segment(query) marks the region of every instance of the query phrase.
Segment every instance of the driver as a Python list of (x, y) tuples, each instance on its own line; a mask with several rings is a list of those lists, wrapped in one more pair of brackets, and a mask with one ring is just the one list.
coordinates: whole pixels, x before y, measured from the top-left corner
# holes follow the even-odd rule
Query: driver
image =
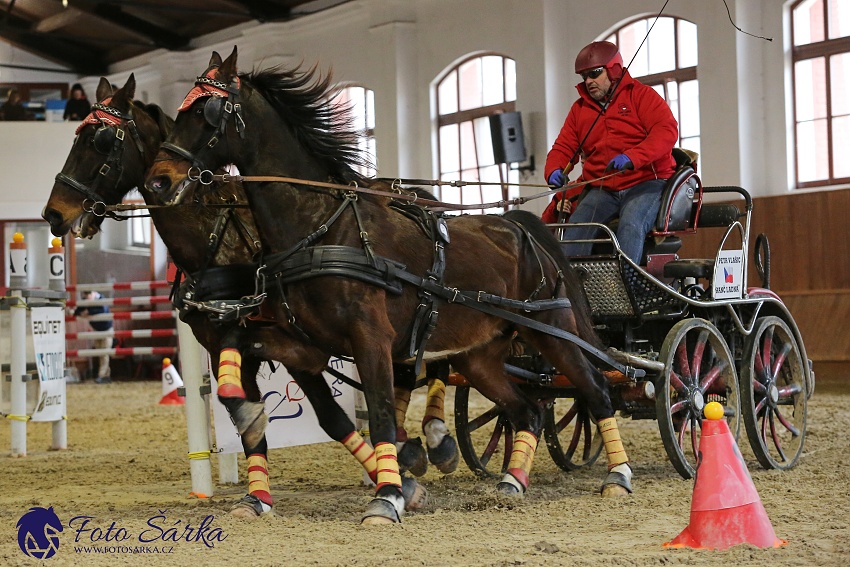
[[(623, 60), (616, 45), (603, 41), (590, 43), (579, 52), (575, 62), (575, 71), (583, 79), (577, 86), (580, 97), (572, 106), (559, 134), (547, 156), (544, 172), (549, 185), (560, 188), (568, 181), (568, 173), (581, 157), (582, 171), (579, 181), (596, 179), (614, 172), (620, 173), (589, 185), (583, 197), (569, 218), (570, 223), (606, 223), (619, 216), (617, 239), (623, 252), (636, 263), (640, 262), (646, 235), (652, 230), (660, 204), (660, 196), (666, 180), (673, 175), (675, 168), (672, 150), (678, 139), (678, 124), (665, 100), (653, 89), (632, 78), (623, 66)], [(595, 238), (596, 229), (587, 227), (566, 229), (565, 237), (570, 240)], [(589, 255), (593, 243), (569, 243), (563, 246), (568, 256)], [(569, 212), (569, 200), (556, 204), (558, 210)], [(553, 200), (559, 201), (560, 192)]]

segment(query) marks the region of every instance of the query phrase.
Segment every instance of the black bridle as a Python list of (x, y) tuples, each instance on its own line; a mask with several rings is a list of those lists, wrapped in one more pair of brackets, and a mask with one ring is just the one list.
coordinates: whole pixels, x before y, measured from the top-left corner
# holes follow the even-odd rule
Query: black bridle
[(214, 129), (208, 141), (193, 152), (171, 142), (166, 141), (161, 144), (160, 148), (178, 156), (192, 164), (187, 173), (187, 178), (191, 181), (198, 181), (203, 185), (208, 185), (212, 183), (214, 174), (204, 163), (202, 159), (198, 154), (206, 149), (215, 147), (222, 138), (226, 138), (226, 131), (228, 123), (233, 119), (237, 133), (243, 140), (245, 135), (245, 123), (241, 115), (241, 104), (238, 100), (239, 96), (239, 85), (237, 81), (226, 84), (206, 76), (199, 76), (195, 82), (195, 86), (209, 85), (221, 92), (227, 93), (226, 97), (216, 94), (205, 95), (209, 99), (204, 102), (203, 112), (205, 121)]
[(136, 126), (132, 110), (132, 104), (126, 114), (115, 108), (102, 103), (94, 103), (91, 109), (92, 113), (100, 111), (115, 117), (120, 121), (118, 125), (114, 127), (104, 122), (96, 131), (93, 140), (96, 151), (106, 157), (98, 172), (90, 186), (66, 174), (61, 172), (56, 175), (55, 180), (68, 186), (80, 193), (86, 198), (82, 207), (86, 210), (86, 201), (91, 201), (88, 212), (93, 212), (98, 203), (102, 203), (103, 197), (98, 193), (101, 183), (108, 179), (111, 172), (117, 172), (113, 187), (117, 187), (123, 175), (123, 162), (124, 142), (128, 131), (140, 154), (144, 159), (145, 151)]

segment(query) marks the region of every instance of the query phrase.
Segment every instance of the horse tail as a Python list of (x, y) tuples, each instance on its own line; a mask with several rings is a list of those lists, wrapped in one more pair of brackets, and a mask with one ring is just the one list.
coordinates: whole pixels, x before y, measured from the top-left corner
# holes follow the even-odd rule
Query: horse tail
[(530, 212), (521, 210), (510, 210), (502, 215), (505, 219), (515, 223), (523, 228), (544, 250), (556, 263), (558, 268), (562, 273), (567, 296), (571, 302), (579, 336), (586, 341), (599, 348), (604, 348), (594, 328), (591, 315), (591, 309), (582, 284), (576, 272), (563, 252), (559, 242), (538, 216)]

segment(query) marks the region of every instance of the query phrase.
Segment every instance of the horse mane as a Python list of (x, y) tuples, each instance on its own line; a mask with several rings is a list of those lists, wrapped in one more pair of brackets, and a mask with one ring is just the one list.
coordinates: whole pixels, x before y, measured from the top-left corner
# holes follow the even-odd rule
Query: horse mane
[(278, 66), (241, 75), (241, 79), (253, 86), (291, 127), (299, 143), (304, 146), (325, 165), (333, 177), (346, 183), (353, 181), (367, 185), (367, 179), (357, 171), (355, 167), (369, 167), (372, 161), (364, 155), (357, 144), (361, 135), (354, 130), (351, 109), (348, 105), (332, 104), (331, 100), (336, 91), (331, 84), (333, 76), (320, 74), (316, 66), (303, 71), (302, 67), (289, 68)]
[(137, 100), (133, 100), (133, 105), (147, 114), (157, 123), (163, 136), (162, 137), (163, 140), (169, 136), (174, 126), (174, 119), (167, 114), (165, 112), (161, 107), (155, 104), (147, 104)]
[(531, 236), (556, 262), (563, 275), (567, 295), (572, 303), (572, 308), (576, 323), (579, 336), (588, 342), (599, 348), (604, 348), (593, 325), (590, 305), (578, 275), (563, 252), (559, 242), (538, 216), (528, 211), (513, 209), (501, 215), (506, 219), (524, 228)]

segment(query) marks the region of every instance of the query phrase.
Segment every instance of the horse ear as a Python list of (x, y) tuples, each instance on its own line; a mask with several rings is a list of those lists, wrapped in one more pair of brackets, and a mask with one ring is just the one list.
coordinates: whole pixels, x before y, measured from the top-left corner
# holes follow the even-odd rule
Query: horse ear
[(136, 81), (135, 80), (134, 73), (131, 73), (122, 89), (126, 95), (128, 100), (132, 100), (135, 96)]
[(102, 101), (111, 96), (112, 96), (113, 92), (112, 87), (110, 83), (105, 77), (101, 77), (101, 78), (96, 91), (96, 98), (98, 102)]
[(222, 58), (217, 51), (213, 51), (208, 65), (208, 69), (211, 68), (220, 66), (222, 62)]
[(235, 45), (232, 52), (225, 61), (220, 64), (218, 75), (219, 79), (229, 79), (237, 75), (237, 48)]

